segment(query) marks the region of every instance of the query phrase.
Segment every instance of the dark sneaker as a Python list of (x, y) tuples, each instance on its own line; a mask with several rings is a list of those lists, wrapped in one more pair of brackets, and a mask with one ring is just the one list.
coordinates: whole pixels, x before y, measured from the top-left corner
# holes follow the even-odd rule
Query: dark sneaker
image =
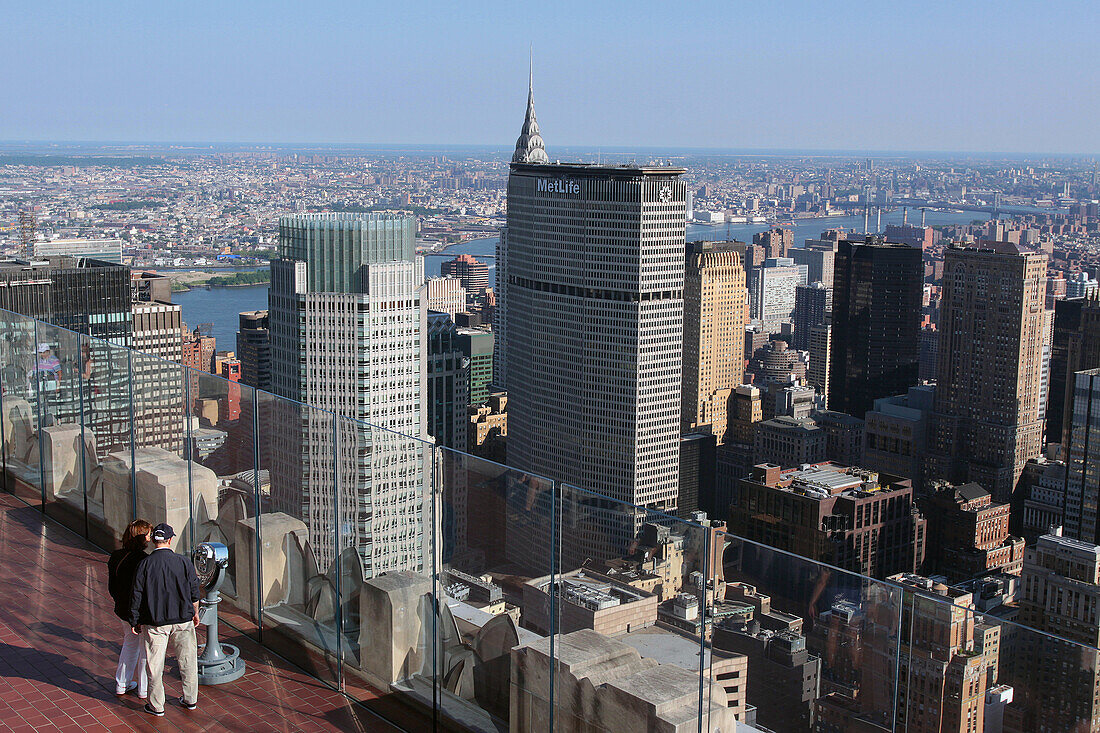
[(184, 708), (188, 710), (195, 710), (197, 707), (197, 702), (186, 702), (182, 695), (179, 699), (179, 704)]
[(160, 717), (164, 717), (164, 710), (158, 711), (154, 708), (148, 703), (146, 703), (143, 708), (144, 712), (154, 716)]

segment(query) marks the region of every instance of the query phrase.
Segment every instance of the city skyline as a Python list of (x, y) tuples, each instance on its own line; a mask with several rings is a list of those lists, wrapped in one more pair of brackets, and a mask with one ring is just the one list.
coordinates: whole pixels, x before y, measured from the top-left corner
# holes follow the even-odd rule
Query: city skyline
[[(309, 12), (274, 12), (249, 2), (218, 9), (200, 3), (163, 12), (130, 12), (120, 6), (93, 13), (81, 6), (63, 2), (29, 7), (1, 31), (0, 58), (11, 73), (9, 113), (0, 124), (0, 140), (147, 140), (328, 141), (333, 143), (486, 144), (512, 139), (526, 56), (533, 45), (536, 89), (545, 109), (543, 123), (563, 145), (818, 150), (998, 151), (1087, 154), (1097, 152), (1091, 125), (1100, 104), (1088, 71), (1100, 60), (1086, 29), (1096, 25), (1098, 9), (1087, 3), (1066, 3), (1034, 12), (1030, 2), (1002, 3), (995, 7), (854, 7), (843, 11), (801, 3), (795, 8), (700, 6), (692, 13), (655, 3), (630, 7), (540, 7), (534, 24), (529, 8), (498, 5), (477, 13), (433, 3), (411, 8), (310, 6)], [(638, 54), (638, 48), (657, 42), (662, 52)], [(45, 28), (53, 53), (40, 53)], [(990, 103), (993, 99), (1018, 100), (1016, 108)], [(59, 105), (78, 114), (58, 114)]]
[[(913, 731), (1011, 733), (1100, 729), (1100, 561), (1094, 397), (1100, 397), (1100, 275), (1100, 168), (1094, 162), (980, 162), (869, 156), (845, 161), (644, 157), (563, 162), (552, 122), (543, 141), (532, 78), (511, 161), (471, 156), (272, 151), (139, 157), (0, 159), (0, 320), (0, 489), (23, 501), (19, 523), (32, 507), (106, 551), (142, 518), (178, 527), (181, 553), (201, 542), (224, 551), (224, 611), (257, 642), (388, 719), (388, 708), (409, 708), (394, 725), (483, 731)], [(171, 294), (187, 287), (252, 287), (262, 282), (267, 306), (238, 309), (237, 352), (221, 350), (207, 323), (190, 328)], [(108, 612), (78, 593), (55, 595), (84, 617)], [(32, 729), (45, 724), (34, 703), (12, 708)], [(231, 276), (183, 270), (234, 265)], [(56, 676), (22, 673), (48, 690)], [(34, 539), (19, 557), (44, 558)], [(218, 611), (209, 585), (204, 620)]]

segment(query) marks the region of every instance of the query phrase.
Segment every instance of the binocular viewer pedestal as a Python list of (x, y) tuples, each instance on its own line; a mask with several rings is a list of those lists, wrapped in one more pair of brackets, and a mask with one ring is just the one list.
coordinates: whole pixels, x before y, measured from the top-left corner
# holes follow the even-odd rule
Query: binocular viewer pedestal
[(217, 608), (220, 600), (220, 587), (224, 580), (229, 559), (226, 546), (219, 543), (202, 543), (194, 550), (193, 559), (200, 585), (205, 594), (199, 603), (199, 623), (207, 626), (207, 643), (201, 647), (198, 659), (198, 680), (200, 684), (212, 685), (226, 683), (239, 679), (245, 673), (245, 665), (236, 646), (220, 643)]

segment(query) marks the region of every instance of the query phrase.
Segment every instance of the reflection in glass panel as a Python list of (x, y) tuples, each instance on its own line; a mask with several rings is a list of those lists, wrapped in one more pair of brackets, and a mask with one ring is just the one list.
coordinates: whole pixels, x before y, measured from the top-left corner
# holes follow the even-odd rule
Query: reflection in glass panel
[(41, 412), (40, 449), (46, 510), (53, 517), (81, 535), (85, 534), (85, 483), (89, 473), (94, 473), (94, 448), (85, 444), (85, 431), (82, 423), (84, 403), (81, 342), (78, 334), (40, 322), (38, 332), (36, 371), (40, 372), (39, 384), (42, 408)]
[(225, 544), (229, 551), (230, 562), (222, 593), (230, 603), (237, 605), (236, 577), (239, 525), (254, 526), (258, 491), (265, 490), (267, 474), (256, 469), (255, 458), (254, 418), (255, 414), (254, 390), (231, 379), (192, 371), (188, 389), (190, 400), (185, 437), (193, 463), (192, 486), (194, 490), (194, 467), (206, 468), (215, 475), (217, 483), (217, 500), (213, 503), (195, 501), (196, 511), (203, 515), (196, 517), (196, 542), (214, 541)]
[(34, 319), (6, 311), (0, 311), (4, 318), (4, 329), (0, 336), (0, 377), (3, 381), (4, 452), (6, 472), (5, 482), (8, 490), (25, 500), (36, 504), (41, 502), (40, 475), (38, 457), (38, 383), (36, 374), (37, 364), (35, 333), (36, 325)]
[(264, 393), (258, 393), (256, 402), (261, 476), (265, 470), (271, 478), (271, 496), (261, 495), (261, 513), (252, 521), (238, 521), (236, 585), (239, 603), (264, 630), (264, 642), (326, 682), (338, 683), (340, 674), (337, 618), (339, 567), (335, 554), (335, 478), (331, 437), (322, 444), (308, 439), (307, 428), (332, 434), (334, 423), (333, 415)]
[[(345, 418), (337, 418), (335, 439), (339, 488), (331, 509), (340, 516), (336, 541), (340, 550), (338, 583), (342, 681), (346, 691), (385, 717), (399, 717), (408, 695), (430, 709), (435, 693), (430, 676), (432, 659), (431, 640), (436, 627), (432, 615), (432, 515), (431, 468), (434, 450), (433, 444)], [(379, 689), (403, 692), (401, 699), (379, 699)]]
[[(333, 449), (334, 417), (330, 414), (261, 392), (257, 393), (259, 470), (271, 476), (270, 497), (265, 497), (261, 489), (261, 513), (254, 519), (237, 521), (236, 583), (237, 601), (253, 620), (262, 625), (264, 642), (324, 681), (337, 685), (340, 677), (338, 626), (340, 563), (336, 556), (338, 541), (335, 506), (337, 481)], [(328, 440), (312, 439), (327, 432)]]
[(166, 522), (174, 528), (178, 538), (174, 547), (181, 552), (194, 547), (203, 527), (217, 516), (218, 478), (213, 471), (194, 462), (188, 446), (189, 425), (185, 419), (185, 403), (184, 366), (150, 355), (133, 352), (131, 358), (134, 417), (134, 496), (136, 516), (152, 523)]
[(510, 725), (514, 730), (533, 727), (524, 721), (547, 721), (550, 692), (548, 670), (535, 671), (528, 665), (534, 657), (547, 654), (552, 617), (549, 596), (542, 591), (552, 574), (553, 482), (481, 458), (438, 447), (435, 474), (438, 561), (431, 591), (436, 602), (435, 643), (430, 662), (438, 707), (451, 720), (477, 721), (479, 729)]
[(81, 351), (83, 383), (85, 394), (83, 420), (86, 443), (94, 448), (95, 466), (90, 473), (87, 492), (89, 537), (102, 547), (115, 547), (127, 524), (134, 519), (133, 468), (133, 420), (135, 413), (132, 395), (133, 383), (130, 375), (131, 351), (95, 338), (82, 337)]
[[(709, 645), (710, 619), (706, 612), (722, 589), (719, 536), (709, 524), (689, 522), (659, 512), (648, 511), (566, 485), (562, 490), (560, 505), (561, 572), (555, 578), (558, 619), (555, 650), (569, 667), (559, 667), (555, 680), (555, 724), (566, 729), (588, 723), (599, 729), (651, 729), (655, 726), (672, 726), (704, 716), (713, 729), (730, 729), (745, 719), (744, 686), (712, 684), (701, 675), (714, 664), (724, 674), (743, 671), (744, 661), (729, 654), (712, 655)], [(625, 534), (634, 538), (625, 544), (618, 539)], [(584, 694), (589, 685), (594, 686), (594, 697)]]
[(1009, 691), (994, 688), (1002, 702), (1010, 701), (1005, 711), (1006, 730), (1010, 724), (1021, 730), (1098, 730), (1100, 724), (1100, 624), (1100, 546), (1055, 534), (1048, 534), (1038, 538), (1025, 559), (1017, 601), (1019, 622), (1032, 628), (1019, 627), (1008, 620), (1001, 622), (1000, 645), (1000, 678), (996, 681), (1009, 687)]
[[(894, 712), (900, 591), (892, 586), (722, 533), (721, 589), (707, 608), (713, 650), (709, 680), (727, 690), (727, 696), (744, 695), (745, 715), (738, 720), (773, 730), (889, 730)], [(723, 658), (725, 654), (743, 660), (743, 668)]]

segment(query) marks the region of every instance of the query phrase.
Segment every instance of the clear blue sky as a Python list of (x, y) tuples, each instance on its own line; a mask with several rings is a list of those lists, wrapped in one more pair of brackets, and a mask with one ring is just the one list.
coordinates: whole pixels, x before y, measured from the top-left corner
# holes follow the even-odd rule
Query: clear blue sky
[(461, 144), (512, 144), (519, 129), (526, 97), (528, 44), (535, 45), (535, 103), (548, 148), (556, 145), (1051, 152), (1100, 153), (1100, 3), (1083, 1), (765, 2), (492, 2), (279, 2), (176, 0), (111, 1), (9, 0), (0, 25), (0, 140), (108, 140)]

